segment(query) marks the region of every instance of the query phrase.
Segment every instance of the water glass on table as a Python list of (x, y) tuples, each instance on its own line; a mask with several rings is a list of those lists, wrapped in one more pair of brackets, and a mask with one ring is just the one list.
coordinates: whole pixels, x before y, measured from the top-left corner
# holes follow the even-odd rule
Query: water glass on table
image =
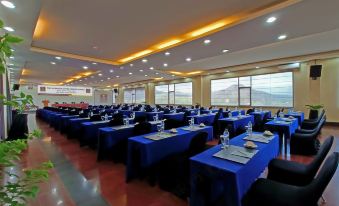
[(157, 129), (159, 136), (161, 133), (163, 128), (162, 124), (157, 124)]
[(229, 133), (227, 129), (226, 128), (224, 132), (220, 137), (220, 139), (222, 144), (222, 148), (226, 150), (227, 149), (228, 149), (230, 145), (229, 138)]

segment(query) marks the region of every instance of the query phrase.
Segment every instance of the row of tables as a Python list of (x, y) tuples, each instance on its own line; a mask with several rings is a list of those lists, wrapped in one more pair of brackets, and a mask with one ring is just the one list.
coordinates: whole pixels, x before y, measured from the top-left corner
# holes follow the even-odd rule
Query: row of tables
[[(208, 140), (213, 140), (213, 126), (208, 126), (213, 124), (215, 118), (215, 114), (201, 112), (203, 115), (193, 116), (197, 125), (203, 122), (206, 126), (201, 128), (196, 126), (191, 130), (186, 127), (178, 128), (176, 133), (168, 137), (157, 140), (150, 138), (157, 134), (156, 129), (156, 122), (151, 122), (152, 126), (152, 133), (150, 134), (133, 137), (133, 125), (127, 126), (108, 127), (108, 121), (89, 122), (89, 118), (80, 118), (74, 115), (66, 115), (46, 110), (38, 110), (37, 114), (55, 128), (72, 135), (83, 134), (79, 139), (82, 144), (90, 146), (97, 144), (98, 159), (104, 159), (110, 150), (121, 140), (128, 139), (128, 151), (126, 171), (126, 182), (130, 181), (137, 177), (141, 171), (146, 169), (157, 163), (163, 158), (169, 155), (186, 150), (195, 134), (203, 131), (208, 133)], [(276, 157), (279, 153), (279, 137), (276, 132), (270, 142), (266, 143), (256, 142), (258, 152), (245, 164), (230, 161), (212, 156), (221, 150), (221, 145), (215, 146), (195, 156), (190, 159), (191, 175), (191, 190), (190, 205), (194, 206), (203, 205), (207, 202), (212, 202), (218, 198), (224, 197), (229, 205), (241, 205), (241, 199), (251, 185), (260, 175), (268, 164), (270, 160)], [(297, 117), (290, 122), (284, 124), (282, 120), (268, 122), (266, 126), (273, 131), (283, 132), (285, 137), (290, 137), (303, 119), (303, 113), (287, 114), (287, 116)], [(265, 111), (261, 112), (257, 112), (251, 115), (242, 115), (238, 117), (222, 118), (217, 121), (230, 125), (235, 129), (240, 126), (247, 125), (250, 120), (253, 124), (256, 115), (262, 117), (265, 115)], [(246, 140), (242, 139), (247, 135), (245, 133), (231, 139), (230, 144), (242, 147)], [(171, 118), (180, 119), (184, 113), (163, 114), (162, 112), (150, 114), (154, 115), (158, 114), (159, 118)], [(201, 188), (200, 182), (201, 178), (205, 178), (209, 183), (207, 188)], [(235, 116), (242, 113), (240, 110)], [(124, 111), (119, 111), (127, 115)]]

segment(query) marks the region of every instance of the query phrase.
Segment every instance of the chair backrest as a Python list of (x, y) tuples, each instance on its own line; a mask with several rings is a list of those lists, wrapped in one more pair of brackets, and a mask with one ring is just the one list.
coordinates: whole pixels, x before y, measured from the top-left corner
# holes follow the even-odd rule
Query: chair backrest
[(152, 125), (150, 123), (143, 121), (145, 122), (141, 122), (135, 125), (133, 130), (133, 134), (136, 136), (146, 134), (151, 133), (151, 131)]
[(109, 123), (110, 126), (116, 126), (123, 125), (123, 114), (119, 113), (117, 113), (113, 115), (112, 119)]
[(193, 156), (204, 151), (205, 150), (205, 146), (207, 141), (208, 133), (206, 132), (201, 132), (199, 133), (193, 137), (191, 141), (189, 146), (188, 153), (189, 157)]
[(134, 122), (137, 123), (146, 122), (147, 118), (146, 119), (146, 115), (141, 115), (139, 116), (138, 116), (134, 118)]
[(250, 113), (254, 112), (254, 109), (251, 108), (247, 110), (246, 114), (250, 114)]
[(312, 182), (312, 183), (307, 186), (304, 188), (306, 195), (308, 198), (308, 202), (315, 203), (319, 200), (327, 186), (330, 181), (335, 173), (339, 163), (339, 152), (335, 152), (329, 156), (326, 160), (323, 166), (317, 176)]
[(322, 163), (326, 157), (332, 146), (334, 139), (334, 137), (333, 136), (329, 136), (321, 146), (317, 154), (311, 163), (306, 166), (308, 170), (309, 172), (310, 170), (310, 176), (314, 177), (319, 169)]
[(90, 117), (90, 121), (101, 121), (102, 120), (100, 115), (96, 114)]

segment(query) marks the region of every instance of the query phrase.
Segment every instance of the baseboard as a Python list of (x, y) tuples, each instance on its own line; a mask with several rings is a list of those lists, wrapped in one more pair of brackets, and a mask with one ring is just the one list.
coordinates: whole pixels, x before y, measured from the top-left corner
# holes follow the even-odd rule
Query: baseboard
[(339, 122), (326, 122), (325, 125), (328, 126), (339, 126)]

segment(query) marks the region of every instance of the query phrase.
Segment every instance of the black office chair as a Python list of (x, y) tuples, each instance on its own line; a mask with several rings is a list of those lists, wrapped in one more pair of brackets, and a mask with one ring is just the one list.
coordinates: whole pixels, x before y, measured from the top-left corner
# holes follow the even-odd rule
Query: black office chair
[(326, 156), (330, 150), (334, 140), (333, 135), (325, 140), (320, 149), (315, 157), (311, 163), (306, 165), (295, 162), (278, 159), (274, 159), (269, 163), (268, 170), (268, 179), (287, 184), (299, 186), (303, 186), (309, 184), (313, 179), (320, 167)]
[(90, 117), (90, 121), (101, 121), (102, 120), (100, 115), (98, 114), (96, 114)]
[(184, 152), (172, 155), (167, 157), (162, 160), (156, 165), (156, 169), (158, 176), (157, 176), (159, 187), (164, 190), (171, 192), (180, 197), (184, 199), (189, 196), (189, 173), (190, 175), (189, 161), (190, 157), (194, 156), (202, 152), (206, 149), (206, 143), (208, 135), (206, 132), (199, 132), (196, 136), (192, 138), (188, 149)]
[(325, 117), (318, 125), (316, 129), (310, 133), (296, 133), (292, 134), (290, 142), (290, 150), (291, 154), (311, 155), (312, 155), (316, 154), (319, 149), (320, 143), (317, 137), (325, 121)]
[(335, 173), (339, 163), (339, 153), (335, 152), (328, 157), (320, 171), (317, 176), (312, 182), (305, 186), (298, 186), (290, 185), (282, 183), (267, 179), (258, 179), (251, 187), (249, 191), (243, 200), (243, 206), (255, 206), (259, 205), (264, 206), (314, 206), (318, 205), (318, 200), (321, 198), (324, 191)]
[(113, 126), (111, 127), (116, 126), (122, 125), (124, 124), (123, 119), (123, 114), (119, 113), (117, 113), (113, 115), (112, 120), (110, 120), (109, 125), (109, 126)]
[(250, 114), (251, 113), (255, 111), (253, 110), (255, 109), (251, 108), (247, 110), (246, 114)]
[(151, 133), (152, 129), (152, 125), (149, 123), (145, 121), (141, 121), (143, 122), (140, 122), (134, 126), (133, 133), (134, 136), (137, 136), (145, 134)]

